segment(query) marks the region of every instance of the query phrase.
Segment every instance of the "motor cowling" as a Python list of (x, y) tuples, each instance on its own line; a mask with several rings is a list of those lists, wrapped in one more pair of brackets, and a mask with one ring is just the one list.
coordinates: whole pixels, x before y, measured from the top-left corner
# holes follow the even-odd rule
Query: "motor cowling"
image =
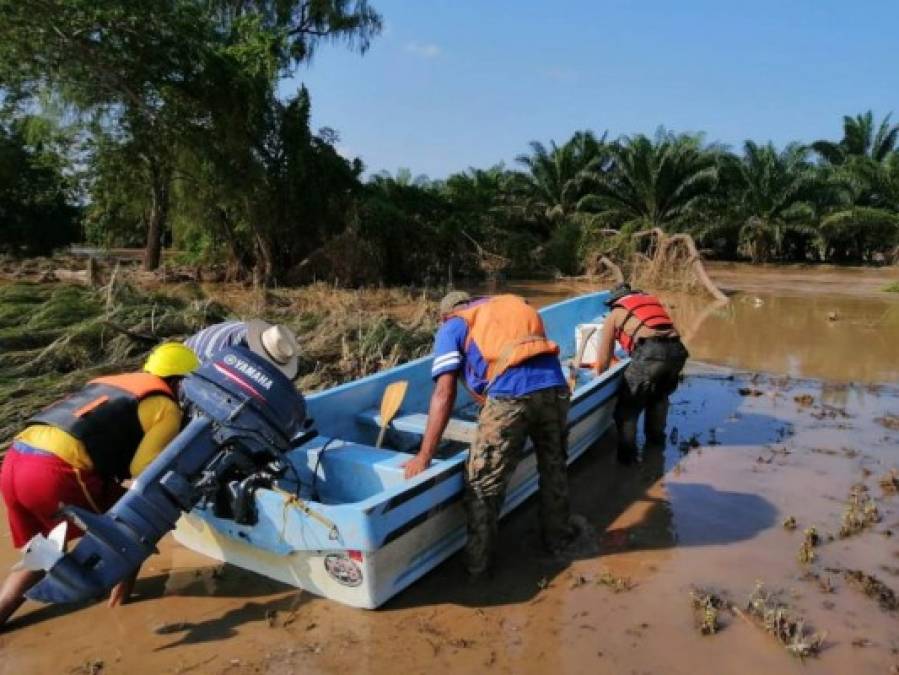
[(179, 517), (202, 501), (222, 500), (222, 492), (241, 497), (229, 505), (245, 523), (252, 519), (254, 511), (248, 501), (256, 488), (269, 484), (283, 474), (282, 454), (312, 433), (305, 430), (306, 404), (291, 382), (268, 361), (239, 346), (222, 351), (183, 381), (182, 390), (191, 419), (185, 428), (132, 484), (128, 492), (105, 514), (97, 514), (75, 506), (65, 506), (62, 512), (86, 532), (69, 554), (41, 558), (44, 562), (28, 563), (29, 550), (47, 549), (42, 535), (37, 535), (26, 548), (24, 566), (48, 571), (46, 577), (27, 594), (33, 600), (56, 603), (77, 602), (100, 596), (136, 570), (156, 549), (157, 542), (174, 527)]

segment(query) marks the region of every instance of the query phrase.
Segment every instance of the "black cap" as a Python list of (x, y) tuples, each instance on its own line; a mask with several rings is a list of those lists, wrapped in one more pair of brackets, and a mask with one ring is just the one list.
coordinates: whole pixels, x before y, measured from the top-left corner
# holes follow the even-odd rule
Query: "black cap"
[(630, 289), (632, 288), (628, 283), (624, 282), (617, 285), (610, 290), (610, 294), (604, 303), (609, 307), (622, 298), (635, 293), (639, 293), (642, 291)]

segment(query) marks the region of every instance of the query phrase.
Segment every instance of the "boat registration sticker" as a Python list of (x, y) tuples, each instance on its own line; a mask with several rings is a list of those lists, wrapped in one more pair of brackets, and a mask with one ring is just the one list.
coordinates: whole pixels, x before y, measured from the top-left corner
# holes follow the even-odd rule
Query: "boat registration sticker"
[(328, 554), (324, 560), (324, 565), (325, 569), (330, 576), (340, 584), (350, 587), (355, 587), (361, 585), (363, 578), (363, 574), (361, 569), (356, 562), (341, 554)]

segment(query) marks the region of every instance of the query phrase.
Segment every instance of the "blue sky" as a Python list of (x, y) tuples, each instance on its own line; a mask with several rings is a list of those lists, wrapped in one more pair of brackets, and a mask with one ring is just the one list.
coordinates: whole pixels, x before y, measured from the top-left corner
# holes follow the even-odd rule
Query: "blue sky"
[(898, 38), (899, 2), (875, 0), (854, 3), (829, 0), (556, 0), (371, 0), (384, 17), (385, 30), (362, 57), (340, 45), (326, 45), (281, 88), (288, 93), (304, 81), (311, 91), (314, 127), (329, 126), (340, 132), (342, 153), (363, 158), (369, 173), (405, 167), (436, 179), (471, 166), (485, 167), (501, 161), (511, 164), (531, 140), (564, 141), (577, 129), (609, 130), (610, 136), (654, 131), (660, 124), (675, 131), (706, 131), (707, 138), (739, 147), (746, 138), (778, 143), (840, 137), (842, 115), (873, 109), (877, 117), (899, 108)]

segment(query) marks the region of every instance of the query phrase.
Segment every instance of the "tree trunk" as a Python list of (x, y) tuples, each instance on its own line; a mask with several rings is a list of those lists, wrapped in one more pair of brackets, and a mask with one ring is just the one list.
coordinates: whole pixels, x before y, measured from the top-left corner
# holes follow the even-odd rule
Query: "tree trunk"
[(150, 159), (151, 195), (151, 203), (147, 221), (147, 238), (143, 264), (145, 270), (150, 271), (156, 270), (161, 263), (162, 237), (167, 224), (169, 209), (169, 182), (167, 173), (160, 167), (158, 162)]
[(271, 243), (265, 235), (257, 230), (254, 234), (256, 259), (254, 270), (254, 285), (268, 287), (271, 283), (273, 279), (274, 263), (274, 257)]

